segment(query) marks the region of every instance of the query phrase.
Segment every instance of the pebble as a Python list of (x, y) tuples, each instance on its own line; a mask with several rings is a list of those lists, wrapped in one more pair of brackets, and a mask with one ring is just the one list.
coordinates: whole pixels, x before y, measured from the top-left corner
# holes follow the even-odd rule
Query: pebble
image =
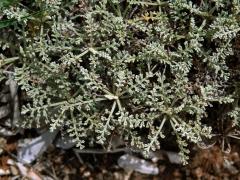
[(19, 174), (19, 173), (18, 169), (14, 166), (10, 166), (10, 170), (13, 175), (15, 176)]
[(10, 105), (8, 104), (4, 106), (1, 106), (0, 109), (0, 119), (4, 118), (10, 114)]
[(85, 177), (89, 177), (91, 175), (89, 171), (85, 171), (87, 172), (84, 172), (83, 176)]
[(122, 168), (128, 171), (136, 171), (145, 174), (155, 175), (159, 174), (159, 170), (157, 166), (153, 163), (137, 157), (129, 154), (124, 154), (126, 155), (122, 155), (118, 160), (118, 165)]
[(11, 174), (10, 173), (10, 171), (8, 170), (0, 169), (0, 176), (3, 176)]
[(15, 165), (15, 161), (12, 159), (8, 159), (7, 161), (7, 165), (11, 165), (11, 166)]

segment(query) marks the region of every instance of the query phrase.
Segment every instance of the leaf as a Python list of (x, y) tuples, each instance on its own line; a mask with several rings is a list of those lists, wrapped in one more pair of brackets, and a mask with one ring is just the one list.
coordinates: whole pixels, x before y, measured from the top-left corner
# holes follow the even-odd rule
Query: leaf
[(0, 3), (0, 8), (6, 8), (12, 5), (17, 3), (19, 1), (15, 0), (1, 0)]
[(0, 29), (3, 28), (10, 26), (17, 22), (15, 19), (8, 19), (10, 20), (6, 20), (0, 21)]
[[(11, 18), (13, 19), (9, 19), (0, 21), (0, 29), (3, 28), (10, 26), (18, 22), (17, 19)], [(39, 11), (38, 11), (26, 16), (22, 17), (21, 20), (26, 19), (30, 19), (35, 17), (33, 16), (37, 16), (44, 12), (45, 11), (44, 9)], [(0, 5), (0, 11), (1, 9), (1, 3)]]

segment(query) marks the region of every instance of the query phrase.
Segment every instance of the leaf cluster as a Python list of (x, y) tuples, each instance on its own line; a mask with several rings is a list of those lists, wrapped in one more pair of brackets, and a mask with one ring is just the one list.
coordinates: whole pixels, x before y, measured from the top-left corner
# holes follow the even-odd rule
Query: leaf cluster
[[(22, 91), (26, 92), (29, 99), (22, 107), (22, 112), (24, 119), (21, 125), (25, 127), (40, 126), (48, 126), (51, 130), (63, 129), (75, 140), (81, 149), (93, 142), (111, 148), (110, 140), (113, 135), (118, 135), (124, 140), (127, 146), (141, 149), (147, 154), (152, 150), (160, 149), (161, 138), (174, 135), (178, 144), (183, 163), (187, 163), (189, 151), (187, 147), (188, 142), (197, 143), (201, 142), (203, 137), (211, 138), (211, 125), (201, 122), (208, 117), (207, 109), (214, 104), (228, 104), (235, 101), (233, 93), (227, 91), (232, 74), (227, 62), (234, 56), (232, 44), (240, 29), (239, 20), (239, 4), (237, 0), (230, 1), (214, 0), (216, 1), (158, 0), (152, 1), (126, 0), (80, 1), (54, 0), (48, 1), (36, 0), (32, 3), (26, 4), (20, 2), (6, 9), (0, 13), (0, 27), (4, 34), (10, 29), (14, 34), (16, 42), (12, 44), (8, 41), (13, 35), (6, 37), (0, 37), (1, 55), (3, 59), (18, 57), (18, 61), (14, 65), (14, 76)], [(238, 108), (230, 114), (236, 123), (239, 112)], [(3, 23), (14, 20), (15, 24)]]

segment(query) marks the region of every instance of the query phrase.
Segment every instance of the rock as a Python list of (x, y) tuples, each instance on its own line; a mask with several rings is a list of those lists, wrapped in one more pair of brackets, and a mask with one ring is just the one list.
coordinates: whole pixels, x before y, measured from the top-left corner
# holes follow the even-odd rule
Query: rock
[(217, 143), (216, 138), (212, 137), (214, 138), (210, 138), (202, 137), (202, 141), (197, 143), (198, 147), (201, 149), (207, 149), (213, 147), (216, 143), (216, 141)]
[(2, 103), (6, 103), (10, 101), (11, 99), (11, 95), (9, 94), (0, 94), (0, 102)]
[(52, 143), (56, 136), (58, 132), (58, 131), (51, 132), (47, 131), (40, 136), (22, 144), (22, 146), (18, 151), (18, 161), (24, 164), (29, 164), (36, 160), (42, 153), (44, 153), (48, 146)]
[(2, 119), (1, 122), (2, 125), (8, 127), (9, 128), (13, 127), (11, 125), (12, 122), (10, 118), (6, 118), (8, 119), (4, 119), (4, 122)]
[(7, 161), (7, 165), (13, 166), (17, 163), (12, 159), (8, 159)]
[(14, 166), (10, 166), (10, 170), (13, 175), (15, 176), (19, 174), (19, 173), (18, 169)]
[(223, 164), (224, 168), (225, 168), (232, 174), (238, 174), (239, 172), (239, 170), (234, 166), (233, 165), (234, 163), (226, 159), (225, 159)]
[(122, 156), (118, 159), (118, 165), (123, 168), (123, 169), (136, 171), (145, 174), (155, 175), (159, 174), (159, 169), (154, 164), (143, 159), (141, 159), (137, 157), (127, 154), (126, 154)]
[(0, 176), (5, 176), (10, 174), (10, 171), (8, 170), (0, 169)]
[(178, 153), (169, 151), (167, 151), (165, 152), (170, 162), (174, 164), (181, 164), (181, 158)]
[(8, 81), (10, 92), (11, 97), (13, 106), (13, 111), (12, 122), (12, 126), (16, 126), (16, 125), (20, 118), (20, 113), (19, 102), (18, 93), (17, 95), (18, 87), (17, 83), (14, 79), (13, 81), (13, 77), (11, 77)]
[(34, 180), (42, 180), (42, 179), (36, 172), (35, 173), (33, 169), (30, 169), (26, 167), (21, 163), (16, 163), (17, 166), (22, 176), (23, 176), (29, 179)]
[(200, 178), (202, 177), (204, 173), (201, 167), (196, 167), (198, 168), (194, 169), (193, 173), (198, 179), (202, 179)]
[(58, 138), (57, 138), (55, 142), (56, 147), (61, 148), (67, 150), (65, 149), (69, 149), (75, 146), (77, 144), (72, 140), (74, 139), (68, 136), (62, 136)]
[(0, 119), (7, 117), (10, 113), (10, 106), (8, 103), (7, 105), (1, 106), (0, 109)]
[(0, 156), (3, 152), (7, 142), (5, 138), (0, 138)]
[(17, 134), (17, 132), (15, 131), (8, 130), (7, 128), (3, 127), (0, 126), (0, 135), (3, 136), (13, 136)]

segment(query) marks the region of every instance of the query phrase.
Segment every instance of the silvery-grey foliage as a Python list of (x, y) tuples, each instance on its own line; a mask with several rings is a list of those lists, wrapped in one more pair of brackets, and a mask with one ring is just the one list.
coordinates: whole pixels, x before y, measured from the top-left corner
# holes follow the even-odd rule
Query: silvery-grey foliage
[[(97, 142), (111, 149), (110, 139), (115, 133), (122, 138), (127, 146), (142, 149), (146, 155), (152, 150), (159, 150), (161, 140), (167, 136), (174, 135), (180, 150), (179, 154), (183, 163), (187, 163), (188, 142), (197, 143), (202, 142), (202, 137), (210, 138), (212, 128), (202, 123), (202, 119), (207, 117), (206, 109), (214, 103), (224, 104), (233, 102), (234, 98), (225, 91), (231, 73), (227, 64), (227, 59), (233, 55), (232, 42), (240, 30), (239, 21), (239, 14), (240, 10), (238, 1), (226, 1), (216, 0), (212, 3), (200, 3), (184, 0), (164, 0), (150, 1), (129, 0), (123, 1), (111, 0), (95, 1), (35, 0), (28, 9), (18, 4), (6, 9), (0, 14), (11, 21), (17, 27), (14, 31), (16, 43), (12, 46), (6, 37), (0, 37), (0, 46), (4, 49), (16, 48), (13, 56), (17, 62), (14, 72), (15, 79), (23, 92), (26, 92), (29, 99), (23, 106), (21, 110), (24, 120), (20, 122), (22, 127), (42, 126), (46, 125), (53, 131), (59, 128), (68, 133), (78, 147), (83, 148)], [(1, 56), (4, 60), (4, 65), (13, 62), (3, 50)], [(237, 109), (229, 115), (238, 123), (239, 110)]]

